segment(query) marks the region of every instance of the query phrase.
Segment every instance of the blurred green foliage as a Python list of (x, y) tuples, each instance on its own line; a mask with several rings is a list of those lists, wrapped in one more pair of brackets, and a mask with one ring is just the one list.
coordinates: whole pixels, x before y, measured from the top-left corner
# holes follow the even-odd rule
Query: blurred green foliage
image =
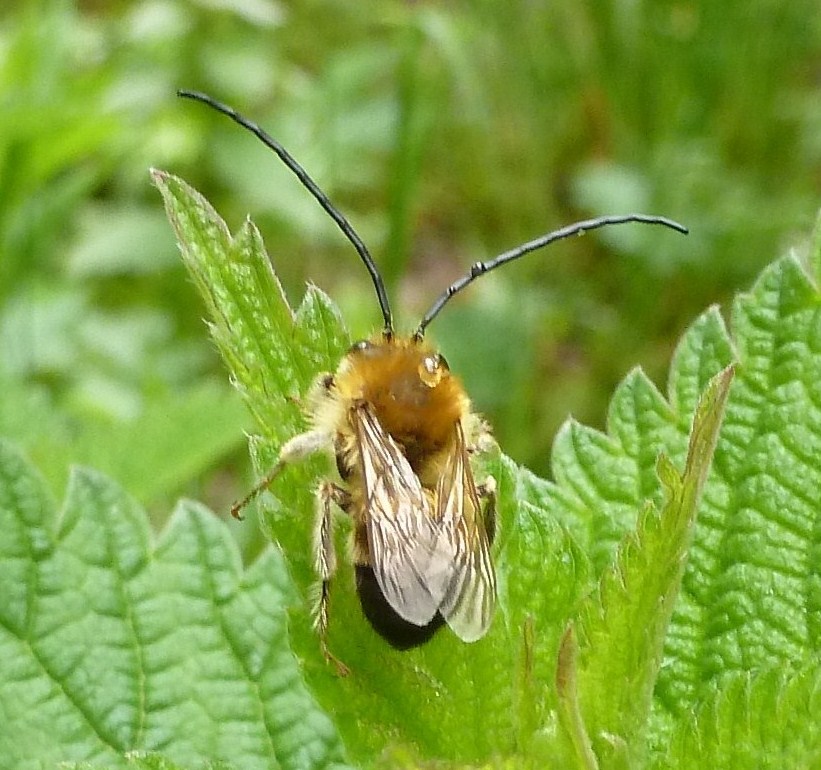
[(182, 174), (209, 197), (234, 229), (249, 212), (264, 233), (270, 254), (294, 305), (310, 279), (341, 303), (354, 336), (368, 335), (381, 321), (370, 283), (353, 250), (305, 191), (263, 146), (219, 115), (173, 97), (177, 87), (198, 88), (230, 103), (282, 140), (351, 220), (385, 272), (401, 329), (409, 329), (440, 291), (471, 264), (580, 217), (637, 210), (674, 217), (691, 227), (690, 237), (638, 225), (608, 230), (550, 248), (480, 281), (433, 324), (430, 333), (465, 380), (479, 410), (487, 414), (505, 451), (540, 472), (548, 472), (551, 437), (568, 413), (599, 427), (613, 385), (638, 363), (660, 384), (677, 336), (700, 310), (746, 286), (770, 256), (809, 231), (821, 198), (821, 102), (818, 98), (821, 22), (814, 2), (773, 3), (763, 0), (545, 3), (533, 2), (377, 2), (238, 0), (86, 2), (6, 2), (0, 30), (0, 432), (21, 441), (60, 491), (69, 461), (89, 462), (114, 475), (156, 511), (181, 492), (198, 495), (220, 510), (249, 483), (243, 429), (251, 424), (229, 386), (202, 324), (203, 308), (186, 279), (157, 192), (149, 184), (149, 165)]

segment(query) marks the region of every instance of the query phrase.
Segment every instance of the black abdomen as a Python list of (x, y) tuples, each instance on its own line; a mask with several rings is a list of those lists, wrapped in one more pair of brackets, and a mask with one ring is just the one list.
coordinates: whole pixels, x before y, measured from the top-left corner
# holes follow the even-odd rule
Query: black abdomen
[(438, 612), (426, 626), (418, 626), (404, 619), (390, 606), (377, 582), (373, 569), (369, 566), (355, 565), (356, 583), (357, 591), (363, 612), (375, 631), (396, 649), (405, 650), (426, 643), (445, 622)]

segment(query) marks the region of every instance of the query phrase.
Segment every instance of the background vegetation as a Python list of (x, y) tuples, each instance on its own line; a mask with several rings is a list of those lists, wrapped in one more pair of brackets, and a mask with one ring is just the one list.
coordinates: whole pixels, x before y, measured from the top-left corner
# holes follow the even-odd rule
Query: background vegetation
[(234, 228), (251, 212), (294, 305), (311, 279), (341, 303), (354, 337), (370, 333), (380, 321), (371, 286), (351, 247), (272, 155), (223, 117), (173, 97), (176, 87), (199, 88), (233, 104), (284, 142), (351, 219), (384, 269), (402, 329), (411, 327), (439, 291), (470, 264), (582, 216), (638, 210), (672, 216), (692, 228), (687, 239), (656, 228), (618, 228), (555, 247), (481, 281), (430, 329), (510, 456), (545, 474), (556, 427), (570, 412), (587, 424), (602, 426), (612, 386), (638, 363), (660, 384), (677, 337), (700, 310), (746, 286), (766, 262), (809, 230), (821, 200), (821, 102), (818, 98), (821, 21), (814, 3), (721, 2), (441, 3), (264, 1), (42, 2), (6, 3), (0, 37), (0, 432), (21, 442), (61, 497), (69, 462), (87, 462), (113, 475), (156, 513), (183, 492), (223, 511), (250, 479), (243, 428), (252, 425), (229, 385), (201, 321), (204, 308), (187, 280), (148, 166), (178, 172), (205, 193)]

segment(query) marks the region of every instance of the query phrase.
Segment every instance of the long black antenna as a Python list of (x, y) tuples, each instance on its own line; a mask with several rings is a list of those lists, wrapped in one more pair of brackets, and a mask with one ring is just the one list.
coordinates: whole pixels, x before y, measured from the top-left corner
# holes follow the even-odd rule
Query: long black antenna
[(391, 338), (393, 332), (392, 313), (383, 280), (366, 246), (343, 214), (333, 205), (329, 199), (303, 168), (282, 145), (268, 134), (257, 124), (245, 118), (231, 107), (201, 92), (181, 89), (177, 91), (177, 96), (201, 102), (234, 120), (238, 124), (252, 133), (274, 152), (297, 177), (334, 221), (355, 248), (367, 268), (373, 282), (384, 321), (384, 335)]
[(469, 273), (452, 283), (437, 299), (421, 320), (413, 336), (421, 341), (428, 325), (436, 317), (451, 298), (464, 289), (479, 277), (505, 264), (556, 241), (606, 226), (631, 222), (662, 225), (687, 235), (688, 228), (668, 218), (641, 214), (630, 214), (626, 215), (609, 215), (574, 223), (525, 243), (488, 261), (473, 263)]

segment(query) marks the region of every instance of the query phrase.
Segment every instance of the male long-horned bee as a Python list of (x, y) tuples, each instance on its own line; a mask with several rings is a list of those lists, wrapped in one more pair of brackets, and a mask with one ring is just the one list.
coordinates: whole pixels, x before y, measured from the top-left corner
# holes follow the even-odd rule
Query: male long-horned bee
[(496, 600), (496, 579), (490, 550), (495, 530), (495, 481), (491, 476), (477, 484), (471, 466), (471, 455), (489, 446), (489, 429), (474, 412), (460, 380), (450, 371), (445, 359), (424, 340), (425, 329), (453, 296), (485, 273), (555, 241), (607, 225), (634, 222), (658, 224), (686, 233), (686, 228), (668, 218), (636, 214), (603, 217), (579, 222), (526, 243), (485, 262), (476, 262), (465, 276), (451, 284), (435, 301), (410, 337), (396, 337), (384, 282), (368, 250), (348, 222), (306, 172), (275, 139), (229, 107), (199, 92), (179, 91), (179, 95), (205, 103), (234, 120), (274, 151), (333, 219), (352, 244), (372, 277), (384, 323), (381, 334), (352, 345), (333, 374), (320, 374), (307, 400), (311, 428), (283, 444), (276, 465), (243, 500), (232, 506), (234, 516), (289, 465), (321, 450), (333, 452), (341, 482), (322, 481), (317, 489), (318, 511), (315, 533), (315, 564), (321, 587), (315, 620), (323, 654), (343, 672), (346, 668), (333, 657), (327, 646), (329, 588), (336, 566), (333, 532), (333, 506), (353, 518), (353, 551), (357, 591), (362, 609), (374, 629), (394, 647), (405, 649), (424, 643), (445, 622), (462, 641), (471, 642), (485, 636), (492, 622)]

